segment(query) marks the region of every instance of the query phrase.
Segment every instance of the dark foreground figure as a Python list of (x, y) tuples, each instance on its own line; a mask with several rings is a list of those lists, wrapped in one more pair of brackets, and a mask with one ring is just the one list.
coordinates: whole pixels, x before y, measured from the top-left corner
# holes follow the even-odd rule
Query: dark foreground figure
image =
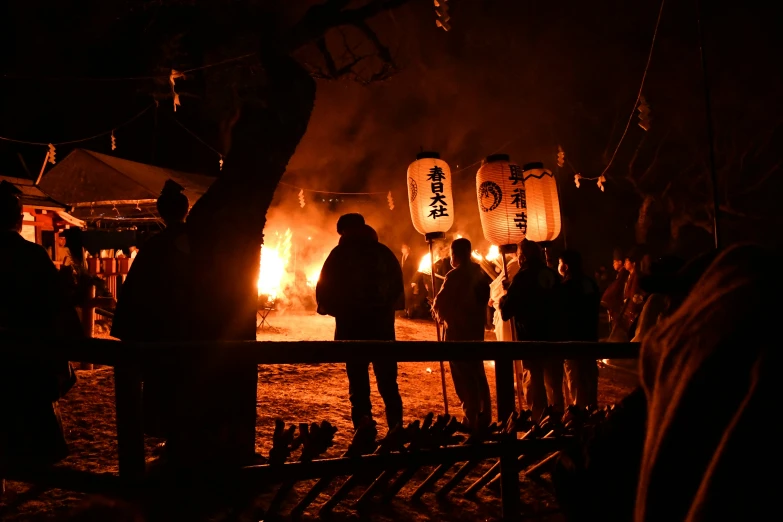
[[(404, 309), (404, 293), (402, 273), (398, 260), (391, 250), (379, 242), (376, 232), (364, 222), (364, 218), (358, 214), (347, 214), (338, 219), (337, 230), (341, 237), (338, 245), (332, 251), (324, 263), (316, 289), (318, 314), (335, 316), (335, 340), (395, 340), (395, 311)], [(349, 382), (349, 392), (352, 409), (352, 418), (355, 428), (372, 417), (370, 396), (369, 363), (351, 362), (346, 365)], [(397, 384), (397, 365), (393, 362), (372, 362), (378, 388), (386, 406), (386, 416), (389, 429), (402, 423), (402, 403)]]
[[(776, 509), (780, 455), (776, 448), (778, 434), (769, 425), (776, 409), (776, 373), (781, 357), (774, 329), (780, 308), (777, 304), (783, 287), (779, 278), (769, 278), (767, 267), (781, 264), (781, 254), (757, 246), (735, 246), (720, 254), (693, 287), (694, 274), (703, 270), (704, 259), (687, 264), (664, 293), (671, 303), (670, 314), (662, 319), (644, 339), (640, 361), (641, 387), (622, 402), (620, 415), (594, 432), (585, 434), (582, 444), (565, 453), (554, 476), (560, 505), (570, 521), (595, 520), (645, 522), (735, 520), (767, 520)], [(693, 286), (685, 300), (680, 298)]]
[[(3, 181), (0, 185), (0, 344), (3, 338), (45, 339), (55, 337), (80, 337), (82, 333), (80, 322), (74, 308), (69, 305), (59, 279), (55, 266), (43, 248), (22, 238), (20, 234), (23, 219), (22, 208), (17, 189), (9, 183)], [(67, 453), (57, 402), (75, 383), (75, 375), (67, 359), (43, 362), (29, 361), (21, 362), (5, 360), (0, 351), (0, 463), (0, 481), (7, 472), (48, 466), (64, 458)]]

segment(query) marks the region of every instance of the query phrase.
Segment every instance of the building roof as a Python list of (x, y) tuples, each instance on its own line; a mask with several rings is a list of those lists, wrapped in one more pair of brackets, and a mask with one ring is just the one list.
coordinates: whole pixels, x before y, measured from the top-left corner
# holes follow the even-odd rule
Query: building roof
[(75, 207), (134, 205), (155, 203), (167, 179), (171, 179), (182, 185), (191, 205), (203, 195), (216, 178), (208, 176), (183, 172), (127, 160), (83, 149), (76, 149), (42, 176), (39, 186), (53, 197)]
[(22, 193), (20, 199), (23, 205), (36, 208), (50, 210), (67, 210), (67, 205), (52, 198), (35, 185), (33, 180), (23, 178), (19, 178), (7, 176), (0, 176), (0, 181), (6, 181), (16, 186)]

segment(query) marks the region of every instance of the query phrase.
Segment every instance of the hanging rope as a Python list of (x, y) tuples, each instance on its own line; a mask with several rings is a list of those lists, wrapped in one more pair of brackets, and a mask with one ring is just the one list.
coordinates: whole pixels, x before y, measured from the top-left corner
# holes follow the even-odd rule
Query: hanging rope
[(116, 130), (126, 126), (138, 119), (150, 109), (155, 106), (155, 102), (147, 107), (130, 119), (119, 125), (113, 127), (109, 130), (89, 137), (66, 141), (60, 142), (38, 142), (14, 139), (0, 136), (0, 140), (13, 143), (48, 147), (50, 145), (58, 146), (67, 145), (89, 141), (94, 139), (112, 134)]
[(294, 189), (309, 192), (322, 194), (341, 195), (387, 195), (390, 191), (376, 192), (341, 192), (318, 190), (310, 189), (294, 185), (280, 181), (279, 184)]
[(665, 0), (661, 0), (659, 11), (646, 64), (639, 89), (630, 115), (624, 130), (618, 143), (607, 165), (599, 176), (595, 178), (589, 178), (598, 180), (604, 176), (611, 166), (628, 131), (633, 120), (642, 92), (653, 54), (656, 39), (664, 7)]

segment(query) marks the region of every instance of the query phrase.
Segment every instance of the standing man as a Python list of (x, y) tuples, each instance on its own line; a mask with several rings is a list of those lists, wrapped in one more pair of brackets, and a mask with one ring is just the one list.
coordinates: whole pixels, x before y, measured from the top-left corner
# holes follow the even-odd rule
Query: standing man
[[(490, 292), (489, 279), (477, 263), (471, 260), (472, 247), (470, 241), (464, 238), (458, 238), (451, 243), (450, 262), (453, 268), (446, 276), (440, 291), (432, 304), (436, 319), (444, 323), (444, 340), (449, 341), (483, 341), (486, 308)], [(461, 402), (468, 426), (472, 431), (490, 425), (492, 409), (490, 391), (482, 360), (469, 361), (449, 361), (452, 377), (457, 394)]]
[[(557, 329), (558, 315), (558, 274), (546, 266), (542, 251), (536, 243), (525, 239), (518, 244), (517, 253), (520, 269), (508, 287), (507, 294), (501, 298), (499, 304), (503, 321), (514, 318), (517, 330), (517, 339), (521, 341), (559, 341)], [(563, 359), (553, 359), (539, 360), (522, 360), (524, 375), (522, 385), (526, 403), (535, 418), (539, 418), (546, 406), (551, 406), (558, 412), (564, 412), (563, 381)]]
[[(75, 310), (68, 302), (58, 280), (57, 270), (47, 252), (40, 246), (24, 239), (20, 234), (23, 222), (23, 209), (19, 196), (21, 192), (12, 184), (2, 180), (0, 184), (0, 344), (4, 344), (3, 338), (30, 340), (63, 337), (79, 338), (83, 336), (81, 325)], [(57, 402), (76, 383), (76, 377), (66, 357), (46, 360), (8, 360), (0, 349), (0, 486), (4, 486), (3, 478), (7, 472), (45, 468), (64, 458), (68, 452)]]
[[(600, 295), (596, 282), (584, 274), (581, 254), (572, 250), (565, 250), (559, 256), (558, 271), (563, 278), (560, 288), (560, 303), (563, 333), (560, 339), (568, 341), (598, 342), (598, 319), (600, 303)], [(575, 405), (581, 408), (597, 406), (598, 367), (595, 359), (587, 358), (565, 360), (565, 371), (568, 389)]]
[(624, 304), (624, 290), (629, 274), (625, 267), (625, 256), (621, 249), (615, 248), (613, 252), (613, 268), (615, 272), (614, 280), (611, 282), (601, 298), (601, 305), (608, 311), (610, 322), (613, 328), (616, 325)]
[[(404, 309), (404, 293), (402, 272), (397, 258), (389, 248), (379, 242), (376, 231), (366, 224), (361, 214), (347, 214), (340, 217), (337, 223), (337, 231), (341, 238), (324, 263), (316, 289), (318, 314), (335, 316), (335, 340), (370, 341), (395, 341), (395, 311)], [(349, 384), (349, 396), (352, 408), (351, 415), (355, 429), (372, 423), (372, 408), (370, 398), (369, 362), (348, 362), (346, 368)], [(390, 430), (402, 423), (403, 407), (397, 384), (397, 364), (393, 362), (372, 362), (378, 388), (385, 405), (387, 423)]]
[[(191, 317), (188, 311), (190, 300), (189, 280), (190, 252), (185, 220), (189, 210), (189, 201), (183, 192), (184, 188), (172, 180), (167, 180), (157, 200), (157, 209), (166, 226), (164, 230), (148, 240), (136, 257), (120, 290), (111, 335), (124, 341), (139, 342), (166, 342), (190, 340)], [(172, 459), (187, 458), (182, 447), (189, 427), (181, 418), (185, 413), (179, 406), (177, 395), (184, 394), (185, 377), (183, 368), (165, 364), (159, 364), (148, 368), (144, 378), (143, 400), (144, 404), (144, 430), (148, 435), (165, 438), (167, 452)], [(186, 406), (187, 398), (180, 402)]]
[(417, 272), (417, 267), (414, 259), (411, 258), (410, 252), (410, 248), (407, 244), (402, 244), (400, 262), (403, 277), (405, 300), (405, 309), (406, 317), (411, 318), (412, 314), (413, 300), (413, 294), (414, 278)]

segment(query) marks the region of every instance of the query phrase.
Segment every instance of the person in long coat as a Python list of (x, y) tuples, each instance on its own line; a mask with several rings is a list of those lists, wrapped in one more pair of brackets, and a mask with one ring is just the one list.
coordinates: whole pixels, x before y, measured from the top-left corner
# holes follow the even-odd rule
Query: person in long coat
[[(119, 292), (119, 297), (112, 326), (111, 335), (124, 341), (139, 342), (159, 342), (188, 340), (190, 336), (190, 318), (188, 310), (191, 297), (189, 273), (190, 265), (190, 249), (185, 221), (189, 208), (188, 198), (182, 193), (184, 188), (169, 179), (164, 187), (157, 201), (158, 211), (166, 226), (164, 230), (148, 240), (139, 251)], [(144, 376), (144, 421), (145, 431), (148, 435), (169, 438), (171, 426), (174, 420), (175, 397), (179, 382), (176, 370), (168, 365), (159, 364), (149, 368)]]
[[(598, 342), (600, 296), (597, 283), (584, 273), (581, 254), (572, 250), (565, 250), (559, 256), (558, 272), (564, 278), (560, 286), (559, 304), (561, 316), (562, 340), (571, 341)], [(598, 369), (596, 358), (578, 358), (565, 361), (565, 373), (567, 385), (574, 405), (584, 408), (588, 406), (592, 408), (597, 407)]]
[[(452, 241), (450, 258), (453, 269), (447, 273), (440, 291), (434, 300), (433, 309), (437, 319), (444, 324), (444, 341), (484, 341), (486, 306), (490, 295), (489, 278), (477, 263), (471, 260), (471, 242), (463, 237)], [(485, 373), (483, 361), (478, 360), (448, 362), (455, 388), (462, 405), (469, 429), (477, 429), (488, 426), (491, 422), (492, 408), (489, 385)]]
[[(337, 230), (341, 237), (339, 243), (330, 253), (323, 266), (316, 289), (318, 313), (335, 317), (335, 340), (349, 340), (380, 341), (395, 340), (395, 311), (404, 309), (404, 293), (402, 273), (399, 262), (392, 251), (378, 241), (377, 233), (364, 222), (364, 218), (358, 214), (348, 214), (338, 219)], [(369, 374), (369, 362), (347, 362), (346, 369), (348, 378), (352, 420), (356, 429), (372, 419)], [(386, 417), (389, 430), (402, 423), (403, 407), (397, 384), (397, 366), (396, 362), (372, 361), (378, 389), (386, 408)]]
[[(23, 219), (22, 207), (17, 187), (4, 181), (0, 185), (0, 344), (16, 339), (24, 340), (83, 337), (81, 325), (75, 310), (69, 303), (58, 278), (57, 270), (46, 251), (40, 246), (26, 240), (20, 235)], [(76, 377), (66, 357), (44, 361), (18, 361), (7, 357), (0, 348), (0, 465), (0, 480), (4, 473), (19, 469), (26, 470), (55, 463), (68, 454), (57, 402), (76, 383)]]
[[(517, 250), (520, 268), (508, 287), (507, 294), (501, 298), (499, 305), (503, 321), (514, 318), (518, 341), (559, 341), (558, 324), (560, 320), (558, 302), (558, 291), (559, 279), (557, 273), (546, 266), (542, 250), (535, 242), (525, 239), (519, 243)], [(523, 360), (524, 375), (522, 385), (527, 406), (532, 411), (535, 418), (539, 417), (547, 406), (552, 406), (554, 410), (562, 412), (564, 408), (563, 385), (563, 360), (554, 358), (542, 360)]]

